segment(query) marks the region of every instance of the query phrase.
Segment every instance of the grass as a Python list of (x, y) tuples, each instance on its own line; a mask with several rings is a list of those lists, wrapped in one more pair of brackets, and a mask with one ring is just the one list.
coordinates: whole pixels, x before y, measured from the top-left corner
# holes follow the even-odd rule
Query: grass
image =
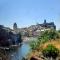
[(52, 40), (47, 42), (43, 44), (43, 48), (46, 48), (48, 44), (51, 44), (60, 50), (60, 39), (55, 39), (57, 40)]

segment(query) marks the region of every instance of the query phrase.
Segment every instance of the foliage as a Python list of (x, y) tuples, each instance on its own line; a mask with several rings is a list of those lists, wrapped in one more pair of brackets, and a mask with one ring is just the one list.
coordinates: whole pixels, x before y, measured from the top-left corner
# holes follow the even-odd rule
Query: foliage
[(50, 44), (46, 47), (46, 48), (42, 50), (42, 52), (45, 57), (49, 57), (56, 58), (59, 54), (59, 50), (54, 46)]
[(37, 49), (40, 45), (41, 44), (53, 39), (60, 38), (60, 37), (57, 31), (55, 30), (51, 30), (47, 31), (44, 31), (39, 37), (38, 35), (38, 39), (35, 41), (31, 42), (31, 44), (30, 45), (32, 50)]
[(32, 50), (36, 50), (39, 46), (38, 42), (37, 44), (38, 41), (32, 41), (31, 43), (30, 41), (30, 45)]
[(60, 33), (60, 30), (57, 31)]
[(48, 31), (44, 31), (40, 37), (46, 40), (49, 40), (59, 38), (59, 35), (57, 31), (55, 30), (50, 30)]
[(36, 50), (37, 48), (37, 42), (36, 41), (32, 41), (30, 44), (32, 50)]

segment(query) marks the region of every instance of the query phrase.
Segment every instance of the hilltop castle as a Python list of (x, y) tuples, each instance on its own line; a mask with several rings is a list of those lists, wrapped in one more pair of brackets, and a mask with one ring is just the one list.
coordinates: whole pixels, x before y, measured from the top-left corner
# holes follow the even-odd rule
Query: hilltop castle
[(15, 23), (13, 27), (14, 31), (20, 32), (22, 35), (23, 36), (38, 36), (42, 30), (43, 31), (53, 29), (57, 30), (56, 29), (56, 24), (55, 26), (54, 22), (47, 23), (45, 19), (44, 22), (41, 24), (32, 25), (27, 28), (17, 28), (17, 24)]

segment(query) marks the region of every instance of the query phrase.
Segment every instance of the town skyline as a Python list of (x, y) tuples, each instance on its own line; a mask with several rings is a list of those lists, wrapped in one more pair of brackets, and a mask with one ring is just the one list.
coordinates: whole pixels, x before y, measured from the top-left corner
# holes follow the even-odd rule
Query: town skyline
[[(20, 28), (16, 22), (13, 23), (12, 28), (11, 27), (0, 24), (1, 25), (8, 28), (12, 29), (14, 29), (14, 24), (16, 24), (17, 25), (17, 29), (21, 28), (19, 29), (23, 28), (27, 28), (33, 26), (35, 26), (39, 24), (44, 24), (44, 21), (47, 19), (43, 19), (45, 20), (41, 23), (37, 22), (34, 24), (27, 26), (21, 27)], [(55, 25), (55, 27), (56, 25), (53, 21), (47, 22), (47, 21), (45, 22), (49, 24), (50, 23), (54, 23)], [(57, 28), (57, 26), (56, 29), (57, 30), (60, 30), (58, 29)]]

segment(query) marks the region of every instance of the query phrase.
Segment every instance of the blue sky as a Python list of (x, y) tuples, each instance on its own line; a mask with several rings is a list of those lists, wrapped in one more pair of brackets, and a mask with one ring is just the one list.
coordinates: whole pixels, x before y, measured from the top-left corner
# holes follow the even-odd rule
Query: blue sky
[(8, 27), (12, 28), (13, 27), (13, 23), (16, 22), (18, 26), (18, 27), (22, 28), (20, 27), (24, 27), (32, 25), (38, 23), (43, 23), (44, 19), (46, 19), (48, 23), (49, 22), (54, 22), (57, 27), (57, 29), (60, 29), (60, 0), (0, 0), (0, 24), (5, 26)]

